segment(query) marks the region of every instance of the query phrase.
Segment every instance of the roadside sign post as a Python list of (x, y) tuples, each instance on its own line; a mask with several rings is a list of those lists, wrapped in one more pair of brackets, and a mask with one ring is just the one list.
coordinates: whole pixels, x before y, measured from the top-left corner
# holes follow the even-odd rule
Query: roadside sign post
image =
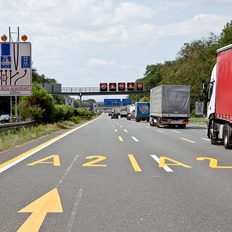
[(70, 106), (74, 109), (74, 98), (66, 98), (65, 101), (65, 105), (69, 105)]
[[(30, 96), (32, 93), (32, 83), (31, 50), (31, 43), (26, 42), (28, 36), (24, 35), (21, 37), (24, 42), (20, 42), (19, 35), (19, 28), (18, 26), (17, 37), (17, 42), (13, 42), (12, 35), (17, 33), (12, 32), (9, 27), (9, 42), (6, 42), (8, 37), (4, 34), (1, 38), (3, 42), (0, 42), (0, 96), (10, 96), (10, 115), (12, 118), (13, 110), (13, 95), (15, 99), (15, 110), (16, 122), (17, 120), (21, 121), (21, 96)], [(18, 117), (18, 112), (19, 114), (19, 120)]]
[(204, 102), (195, 102), (195, 115), (203, 115), (204, 111)]

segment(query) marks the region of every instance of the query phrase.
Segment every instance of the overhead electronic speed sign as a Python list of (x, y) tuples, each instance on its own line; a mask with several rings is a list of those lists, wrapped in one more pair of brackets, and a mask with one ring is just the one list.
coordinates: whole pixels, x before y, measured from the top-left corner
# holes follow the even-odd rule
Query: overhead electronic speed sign
[(137, 90), (143, 90), (143, 83), (138, 83), (136, 84)]
[(107, 91), (107, 83), (100, 83), (100, 91)]
[(118, 91), (125, 91), (125, 83), (118, 83)]
[(32, 91), (32, 80), (31, 59), (31, 43), (25, 42), (15, 42), (7, 43), (9, 42), (0, 43), (0, 96), (27, 96), (31, 95)]

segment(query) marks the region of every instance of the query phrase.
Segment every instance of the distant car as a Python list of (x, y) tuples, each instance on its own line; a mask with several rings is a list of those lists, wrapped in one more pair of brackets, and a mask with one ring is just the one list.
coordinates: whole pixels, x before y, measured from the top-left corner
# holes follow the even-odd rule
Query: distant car
[(0, 121), (1, 123), (5, 122), (9, 122), (11, 118), (9, 115), (1, 115), (0, 117)]
[(108, 116), (112, 116), (112, 112), (110, 112), (109, 111)]
[(117, 113), (113, 113), (111, 116), (111, 119), (115, 118), (118, 119), (118, 114)]

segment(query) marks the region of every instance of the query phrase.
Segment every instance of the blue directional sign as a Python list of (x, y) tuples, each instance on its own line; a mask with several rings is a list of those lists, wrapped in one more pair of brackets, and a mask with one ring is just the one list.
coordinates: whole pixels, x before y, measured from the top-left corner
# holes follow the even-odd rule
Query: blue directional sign
[(122, 99), (122, 105), (124, 106), (131, 105), (132, 104), (132, 100), (130, 99)]
[(21, 59), (21, 68), (30, 68), (30, 62), (31, 64), (30, 60), (30, 56), (22, 56)]
[(2, 69), (6, 69), (11, 68), (11, 63), (10, 48), (10, 43), (2, 43), (1, 46), (1, 67)]
[(121, 106), (121, 99), (104, 99), (104, 106)]
[(3, 56), (1, 56), (1, 68), (4, 69), (10, 69), (11, 67), (11, 56), (5, 55)]

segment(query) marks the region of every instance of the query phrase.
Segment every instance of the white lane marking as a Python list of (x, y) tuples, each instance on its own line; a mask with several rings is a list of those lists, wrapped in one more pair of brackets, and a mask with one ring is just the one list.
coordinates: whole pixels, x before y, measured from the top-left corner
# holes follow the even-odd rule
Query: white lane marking
[(206, 141), (210, 141), (210, 139), (205, 138), (201, 138), (201, 139)]
[(68, 168), (62, 177), (59, 182), (56, 186), (57, 189), (62, 183), (68, 173), (71, 169), (74, 163), (78, 157), (78, 155), (76, 155), (76, 156), (69, 167)]
[(75, 220), (78, 208), (78, 206), (79, 206), (83, 191), (83, 190), (84, 189), (80, 188), (77, 196), (76, 199), (73, 210), (72, 211), (68, 225), (67, 232), (71, 232), (72, 231), (72, 227), (74, 223), (74, 219)]
[(125, 132), (129, 132), (125, 129), (124, 130)]
[(139, 140), (133, 136), (132, 135), (132, 139), (137, 142), (139, 142)]
[(122, 128), (122, 126), (119, 127)]
[(171, 131), (178, 133), (182, 133), (180, 131), (173, 130)]
[[(166, 172), (175, 172), (173, 170), (166, 165), (164, 165), (166, 166), (162, 168), (164, 168)], [(155, 155), (151, 155), (152, 158), (159, 164), (160, 159)]]

